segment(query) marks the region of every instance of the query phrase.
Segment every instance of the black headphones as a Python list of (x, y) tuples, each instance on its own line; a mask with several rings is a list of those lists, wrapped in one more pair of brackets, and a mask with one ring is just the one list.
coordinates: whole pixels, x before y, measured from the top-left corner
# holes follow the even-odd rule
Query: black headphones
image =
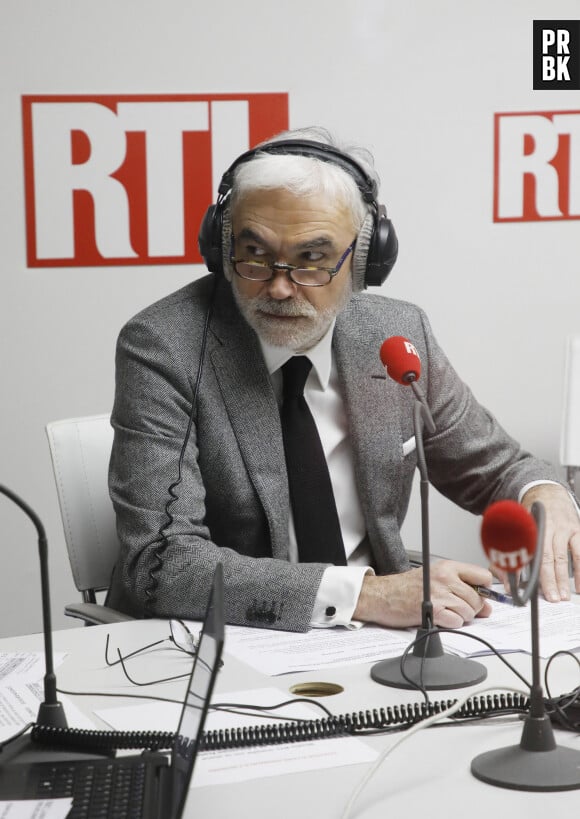
[(223, 276), (223, 260), (222, 245), (224, 209), (232, 189), (234, 173), (238, 166), (251, 160), (260, 153), (304, 156), (332, 163), (341, 168), (353, 178), (364, 201), (372, 206), (373, 222), (365, 268), (364, 286), (379, 286), (383, 284), (395, 264), (398, 251), (398, 241), (393, 224), (388, 218), (385, 206), (377, 202), (377, 184), (356, 161), (346, 154), (324, 143), (306, 140), (296, 140), (288, 139), (266, 144), (241, 154), (224, 173), (219, 186), (217, 203), (208, 208), (202, 220), (198, 238), (199, 249), (209, 271)]

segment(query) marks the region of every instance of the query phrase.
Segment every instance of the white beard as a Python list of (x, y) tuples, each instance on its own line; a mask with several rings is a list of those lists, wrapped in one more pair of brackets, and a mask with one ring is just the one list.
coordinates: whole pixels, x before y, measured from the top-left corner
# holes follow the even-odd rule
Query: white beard
[[(264, 341), (270, 345), (292, 349), (297, 352), (303, 352), (311, 348), (323, 337), (331, 323), (346, 305), (353, 293), (349, 277), (349, 286), (345, 288), (338, 303), (324, 308), (318, 309), (305, 299), (297, 298), (279, 300), (266, 296), (247, 297), (241, 294), (238, 289), (235, 275), (232, 281), (234, 297), (240, 311), (247, 322)], [(287, 321), (278, 319), (272, 316), (281, 316), (294, 317)]]

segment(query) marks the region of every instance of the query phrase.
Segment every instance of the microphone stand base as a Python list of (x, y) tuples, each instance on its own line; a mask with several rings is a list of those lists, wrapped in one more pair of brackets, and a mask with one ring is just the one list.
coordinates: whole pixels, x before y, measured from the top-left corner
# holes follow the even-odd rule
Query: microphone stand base
[[(403, 656), (379, 662), (371, 668), (371, 678), (381, 684), (393, 687), (416, 690), (422, 688), (428, 690), (442, 690), (472, 686), (482, 682), (487, 676), (487, 670), (482, 664), (452, 655), (444, 655), (440, 657), (434, 657), (420, 658), (409, 654), (403, 661)], [(404, 677), (401, 669), (402, 662), (405, 676)]]
[(443, 652), (440, 635), (435, 631), (419, 628), (413, 652), (379, 662), (371, 668), (371, 678), (381, 684), (393, 687), (414, 690), (420, 689), (433, 690), (442, 690), (472, 686), (481, 682), (487, 678), (487, 669), (480, 663)]
[(40, 704), (37, 720), (37, 724), (40, 725), (49, 726), (57, 728), (67, 728), (68, 726), (62, 703), (58, 702), (50, 703), (44, 702)]
[(580, 751), (565, 747), (558, 747), (545, 751), (531, 751), (523, 749), (519, 744), (484, 753), (474, 758), (471, 765), (471, 771), (474, 776), (482, 781), (495, 786), (524, 791), (560, 791), (580, 788)]
[(44, 762), (56, 763), (60, 762), (89, 761), (115, 755), (107, 750), (100, 751), (88, 749), (84, 750), (73, 749), (69, 750), (65, 746), (59, 747), (43, 745), (33, 741), (29, 733), (7, 743), (0, 749), (0, 769), (10, 766), (23, 764), (28, 765), (35, 763)]

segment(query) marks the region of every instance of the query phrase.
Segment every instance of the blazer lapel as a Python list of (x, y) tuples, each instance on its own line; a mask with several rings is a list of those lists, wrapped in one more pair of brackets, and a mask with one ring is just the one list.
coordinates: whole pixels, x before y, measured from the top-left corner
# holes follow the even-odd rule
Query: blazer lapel
[(409, 436), (407, 424), (402, 422), (402, 406), (408, 399), (407, 394), (401, 395), (403, 388), (388, 378), (379, 358), (380, 346), (385, 337), (383, 328), (376, 323), (365, 308), (365, 296), (355, 296), (337, 320), (333, 344), (348, 420), (359, 496), (376, 565), (379, 571), (391, 571), (406, 560), (399, 530), (398, 519), (403, 515), (400, 480), (403, 455), (403, 445)]
[(249, 476), (265, 511), (269, 526), (274, 557), (287, 558), (289, 501), (279, 410), (256, 335), (242, 317), (228, 292), (216, 310), (211, 324), (214, 337), (210, 357), (225, 406)]

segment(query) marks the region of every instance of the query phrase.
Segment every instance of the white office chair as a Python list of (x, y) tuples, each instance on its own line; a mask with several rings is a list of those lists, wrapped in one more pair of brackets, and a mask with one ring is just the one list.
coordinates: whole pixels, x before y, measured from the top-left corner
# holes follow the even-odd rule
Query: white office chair
[(576, 474), (580, 469), (580, 335), (572, 335), (567, 338), (565, 365), (563, 415), (560, 440), (560, 463), (567, 469), (567, 479), (571, 489), (575, 494), (575, 482)]
[(114, 511), (108, 492), (107, 474), (113, 436), (109, 414), (53, 421), (46, 426), (68, 554), (75, 585), (82, 595), (83, 602), (65, 605), (65, 614), (82, 620), (87, 624), (112, 623), (134, 619), (129, 616), (97, 603), (96, 592), (107, 589), (119, 549)]

